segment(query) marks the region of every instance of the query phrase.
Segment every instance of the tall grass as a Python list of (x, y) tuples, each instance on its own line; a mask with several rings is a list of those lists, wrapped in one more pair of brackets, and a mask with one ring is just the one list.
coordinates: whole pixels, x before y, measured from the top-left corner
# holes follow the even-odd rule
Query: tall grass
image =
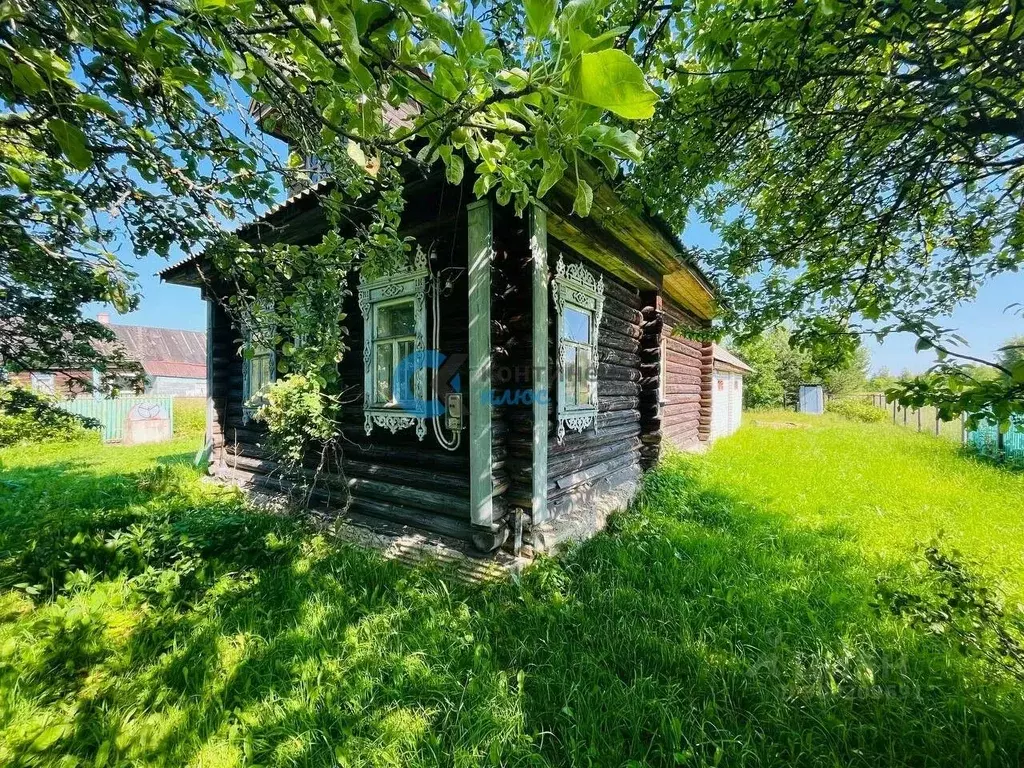
[(202, 436), (205, 430), (206, 422), (206, 397), (175, 397), (173, 402), (174, 414), (174, 436), (184, 436), (189, 435)]
[[(919, 606), (940, 600), (942, 589), (904, 563), (871, 557), (851, 527), (799, 519), (741, 485), (736, 493), (723, 484), (720, 462), (738, 463), (749, 429), (705, 458), (674, 457), (648, 478), (639, 502), (597, 538), (506, 581), (480, 586), (453, 581), (440, 567), (406, 568), (307, 528), (298, 520), (251, 511), (235, 493), (197, 482), (188, 441), (129, 449), (63, 446), (0, 454), (0, 763), (11, 765), (674, 766), (679, 765), (1018, 765), (1024, 753), (1024, 692), (1015, 669), (950, 624), (934, 632), (898, 611), (893, 597)], [(763, 454), (745, 478), (766, 464)], [(774, 430), (756, 430), (772, 442)]]

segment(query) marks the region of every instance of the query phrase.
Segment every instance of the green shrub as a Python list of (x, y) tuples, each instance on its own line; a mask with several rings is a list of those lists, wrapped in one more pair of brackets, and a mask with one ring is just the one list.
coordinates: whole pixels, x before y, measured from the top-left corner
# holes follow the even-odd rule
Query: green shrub
[(311, 378), (296, 374), (291, 374), (282, 379), (278, 379), (259, 395), (250, 401), (250, 405), (259, 405), (254, 418), (268, 426), (266, 444), (272, 456), (293, 469), (301, 468), (304, 457), (311, 446), (320, 446), (330, 443), (338, 435), (336, 400), (323, 392), (319, 382)]
[(20, 442), (71, 441), (95, 435), (92, 431), (101, 425), (96, 420), (71, 414), (58, 408), (53, 397), (32, 391), (19, 386), (0, 385), (0, 447), (12, 445)]
[(827, 411), (852, 420), (871, 423), (883, 421), (886, 417), (885, 411), (868, 403), (852, 400), (829, 400), (826, 406)]

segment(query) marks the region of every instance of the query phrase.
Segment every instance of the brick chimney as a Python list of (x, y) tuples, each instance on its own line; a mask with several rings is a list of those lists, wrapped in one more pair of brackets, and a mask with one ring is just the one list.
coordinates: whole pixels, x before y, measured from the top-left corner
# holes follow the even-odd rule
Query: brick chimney
[(101, 312), (97, 314), (97, 321), (102, 324), (106, 325), (110, 324), (110, 315), (106, 312)]

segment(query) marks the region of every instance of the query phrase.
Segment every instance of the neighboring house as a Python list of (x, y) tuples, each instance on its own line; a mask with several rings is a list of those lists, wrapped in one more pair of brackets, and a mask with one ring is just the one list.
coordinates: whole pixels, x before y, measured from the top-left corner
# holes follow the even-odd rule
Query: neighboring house
[[(207, 391), (206, 333), (200, 332), (129, 325), (110, 324), (107, 313), (100, 313), (97, 317), (98, 321), (107, 325), (127, 352), (128, 357), (140, 363), (145, 371), (146, 381), (145, 394), (204, 397)], [(13, 374), (11, 378), (35, 390), (63, 397), (74, 397), (83, 395), (82, 387), (75, 382), (92, 381), (99, 386), (99, 373), (86, 370), (78, 371), (36, 371)]]
[(713, 374), (711, 436), (712, 440), (733, 434), (740, 426), (742, 421), (744, 376), (752, 372), (751, 368), (739, 358), (723, 347), (715, 343), (713, 347)]
[[(608, 512), (626, 505), (636, 491), (642, 470), (654, 464), (666, 445), (695, 450), (710, 441), (712, 345), (671, 333), (708, 326), (715, 310), (713, 289), (662, 225), (629, 211), (608, 185), (591, 176), (595, 194), (592, 216), (584, 219), (571, 213), (575, 188), (567, 179), (522, 218), (490, 199), (473, 202), (471, 173), (460, 188), (449, 185), (441, 172), (407, 180), (403, 231), (420, 246), (413, 262), (400, 272), (368, 283), (351, 274), (351, 296), (344, 308), (351, 351), (338, 366), (347, 392), (356, 392), (356, 403), (344, 406), (344, 472), (329, 476), (313, 500), (340, 507), (350, 491), (350, 514), (358, 521), (379, 518), (466, 540), (487, 551), (520, 540), (535, 552), (600, 529)], [(212, 365), (210, 369), (212, 472), (253, 489), (288, 489), (290, 484), (261, 446), (264, 427), (252, 420), (245, 403), (274, 377), (274, 350), (261, 350), (244, 362), (238, 351), (245, 330), (233, 326), (221, 303), (234, 289), (218, 281), (201, 253), (163, 270), (161, 277), (170, 283), (200, 287), (206, 300)], [(331, 182), (318, 182), (237, 231), (243, 240), (317, 243), (329, 226), (318, 201)], [(405, 357), (434, 347), (448, 357), (442, 381), (422, 367), (408, 377), (413, 396), (442, 406), (436, 419), (396, 395)]]

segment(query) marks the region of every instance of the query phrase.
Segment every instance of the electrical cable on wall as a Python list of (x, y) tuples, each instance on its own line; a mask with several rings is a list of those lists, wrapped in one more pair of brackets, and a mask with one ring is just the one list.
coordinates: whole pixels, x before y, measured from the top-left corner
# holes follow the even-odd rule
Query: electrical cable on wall
[[(435, 254), (434, 243), (428, 251), (428, 269), (430, 273), (430, 278), (428, 282), (428, 289), (431, 293), (432, 307), (432, 348), (435, 352), (439, 352), (440, 338), (440, 297), (442, 290), (442, 270), (435, 276), (433, 272), (432, 262)], [(440, 424), (443, 414), (438, 414), (431, 420), (434, 433), (439, 445), (446, 450), (451, 451), (457, 450), (461, 443), (461, 430), (454, 431), (451, 435), (444, 435), (445, 431)], [(438, 365), (433, 365), (431, 376), (432, 395), (435, 401), (440, 399)], [(453, 286), (450, 281), (444, 284), (444, 290), (448, 290)]]

